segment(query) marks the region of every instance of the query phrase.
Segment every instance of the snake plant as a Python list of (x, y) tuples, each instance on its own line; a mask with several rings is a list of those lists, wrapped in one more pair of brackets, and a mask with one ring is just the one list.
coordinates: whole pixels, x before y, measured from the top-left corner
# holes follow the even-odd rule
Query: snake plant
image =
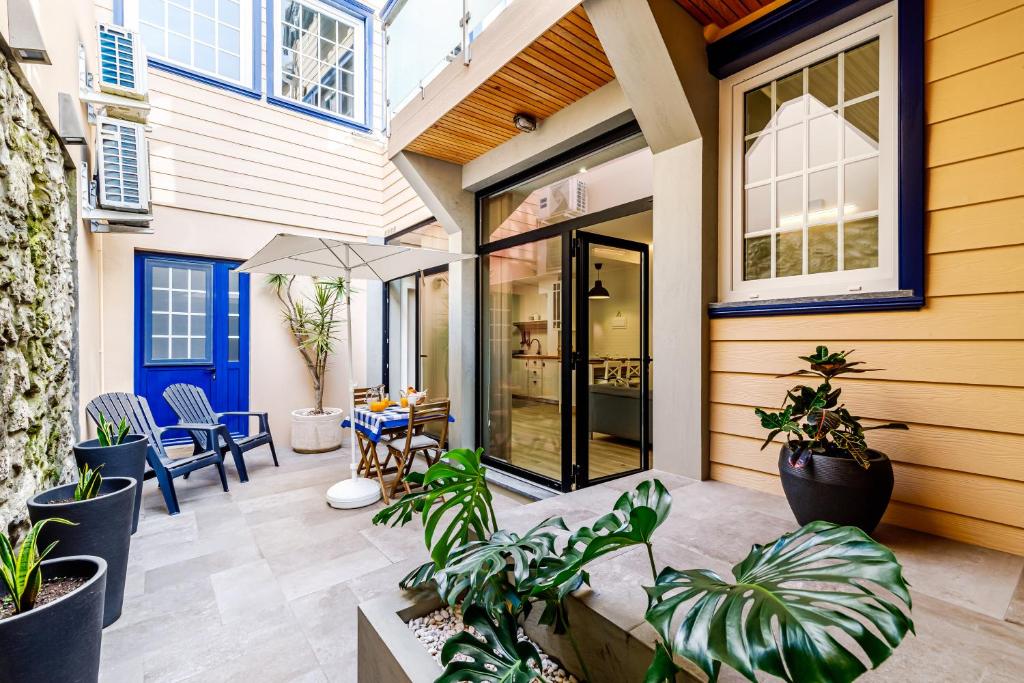
[(122, 444), (128, 433), (129, 427), (126, 418), (122, 417), (120, 421), (116, 426), (113, 422), (108, 421), (101, 411), (98, 421), (97, 439), (101, 447), (107, 447)]
[(103, 465), (95, 469), (91, 469), (87, 463), (79, 471), (79, 479), (74, 491), (74, 500), (77, 501), (89, 500), (94, 498), (98, 495), (103, 479), (99, 472)]
[(46, 523), (52, 522), (74, 526), (77, 524), (62, 518), (49, 518), (38, 521), (30, 530), (15, 553), (9, 538), (0, 532), (0, 572), (9, 598), (16, 614), (27, 612), (34, 607), (42, 585), (41, 563), (56, 545), (56, 540), (39, 553), (36, 545), (39, 533)]

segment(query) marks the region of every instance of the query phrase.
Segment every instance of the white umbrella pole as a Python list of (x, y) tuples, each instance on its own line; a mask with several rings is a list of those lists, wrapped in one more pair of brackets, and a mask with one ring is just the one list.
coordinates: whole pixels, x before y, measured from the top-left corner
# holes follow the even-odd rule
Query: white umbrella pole
[(350, 268), (345, 268), (346, 302), (346, 358), (348, 381), (347, 393), (348, 401), (348, 416), (350, 424), (350, 442), (351, 455), (350, 478), (336, 483), (328, 490), (326, 495), (328, 504), (332, 507), (346, 509), (363, 507), (375, 503), (380, 497), (381, 493), (378, 484), (369, 479), (359, 478), (356, 437), (354, 391), (355, 387), (352, 336), (351, 309), (351, 291)]
[(345, 275), (346, 297), (346, 341), (347, 351), (346, 356), (348, 384), (347, 396), (348, 400), (348, 411), (350, 423), (350, 434), (349, 439), (351, 454), (350, 479), (358, 479), (358, 462), (356, 454), (356, 439), (355, 416), (354, 412), (355, 406), (354, 392), (356, 385), (354, 377), (354, 368), (351, 314), (352, 316), (351, 299), (350, 270), (346, 269)]

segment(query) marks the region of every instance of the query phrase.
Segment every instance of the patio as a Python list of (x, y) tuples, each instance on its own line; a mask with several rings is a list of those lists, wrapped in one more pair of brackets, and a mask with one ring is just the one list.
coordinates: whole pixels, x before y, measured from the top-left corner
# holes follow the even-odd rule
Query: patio
[[(326, 507), (322, 493), (348, 466), (347, 450), (313, 457), (282, 450), (280, 469), (275, 470), (268, 458), (252, 457), (251, 482), (241, 485), (230, 472), (231, 492), (222, 494), (212, 472), (200, 472), (180, 485), (181, 515), (168, 517), (154, 485), (146, 485), (144, 515), (133, 541), (123, 617), (104, 632), (102, 681), (356, 681), (356, 605), (396, 591), (397, 580), (425, 558), (418, 522), (401, 529), (371, 526), (370, 520), (381, 504), (347, 512)], [(1024, 593), (1020, 585), (1024, 558), (884, 525), (877, 538), (894, 549), (913, 588), (917, 637), (909, 637), (886, 665), (863, 680), (951, 680), (1012, 681), (1024, 667)], [(755, 541), (766, 541), (796, 527), (784, 499), (721, 483), (699, 482), (666, 473), (649, 473), (662, 479), (675, 496), (672, 517), (655, 535), (657, 563), (682, 567), (708, 567), (725, 574)], [(648, 643), (652, 632), (642, 621), (645, 599), (639, 585), (650, 580), (642, 547), (597, 562), (591, 573), (594, 588), (579, 592), (581, 601)], [(492, 487), (501, 525), (521, 532), (547, 516), (562, 515), (571, 527), (590, 522), (610, 509), (618, 494), (639, 482), (640, 475), (533, 503)]]

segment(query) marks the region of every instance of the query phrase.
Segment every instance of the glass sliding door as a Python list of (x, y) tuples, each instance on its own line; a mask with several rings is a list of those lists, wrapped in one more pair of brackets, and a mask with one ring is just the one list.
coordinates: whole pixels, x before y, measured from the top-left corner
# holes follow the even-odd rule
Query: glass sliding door
[(449, 283), (447, 266), (443, 271), (425, 275), (420, 279), (419, 296), (419, 374), (415, 388), (428, 391), (429, 398), (444, 398), (449, 396)]
[(418, 319), (418, 305), (417, 276), (413, 275), (386, 282), (386, 307), (387, 325), (385, 343), (386, 355), (384, 359), (386, 380), (385, 385), (392, 399), (397, 400), (402, 389), (416, 385), (418, 380), (417, 373), (419, 363), (417, 345)]
[(562, 391), (561, 304), (563, 235), (510, 247), (481, 256), (482, 412), (482, 441), (486, 454), (524, 475), (561, 488), (565, 474), (563, 462)]
[(649, 373), (648, 246), (642, 243), (582, 232), (578, 236), (576, 292), (577, 297), (575, 346), (577, 351), (575, 418), (577, 487), (647, 468), (649, 464), (651, 390)]

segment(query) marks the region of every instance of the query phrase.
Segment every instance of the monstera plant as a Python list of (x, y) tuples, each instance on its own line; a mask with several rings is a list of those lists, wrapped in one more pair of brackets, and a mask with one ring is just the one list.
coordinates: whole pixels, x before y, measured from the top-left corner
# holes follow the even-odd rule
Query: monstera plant
[(474, 681), (545, 682), (536, 648), (518, 636), (520, 625), (536, 603), (544, 605), (540, 623), (568, 636), (584, 680), (593, 680), (569, 622), (567, 597), (590, 579), (586, 566), (602, 556), (629, 547), (644, 546), (652, 571), (646, 620), (660, 636), (644, 683), (674, 681), (681, 670), (677, 659), (685, 657), (716, 681), (724, 663), (754, 682), (759, 671), (790, 681), (852, 681), (867, 669), (861, 658), (831, 634), (840, 631), (860, 647), (872, 668), (882, 663), (913, 627), (910, 596), (899, 564), (892, 552), (857, 529), (817, 521), (765, 545), (755, 545), (748, 556), (733, 568), (734, 581), (728, 581), (709, 569), (656, 568), (653, 534), (670, 516), (671, 496), (660, 480), (646, 481), (619, 497), (610, 513), (571, 533), (561, 548), (556, 531), (568, 531), (561, 518), (548, 519), (521, 535), (498, 528), (480, 457), (483, 451), (453, 451), (417, 478), (424, 486), (377, 514), (373, 522), (403, 525), (418, 515), (424, 522), (425, 541), (432, 559), (401, 581), (402, 588), (432, 586), (450, 606), (462, 602), (464, 623), (477, 633), (462, 632), (447, 640), (440, 653), (444, 668), (438, 682)]

